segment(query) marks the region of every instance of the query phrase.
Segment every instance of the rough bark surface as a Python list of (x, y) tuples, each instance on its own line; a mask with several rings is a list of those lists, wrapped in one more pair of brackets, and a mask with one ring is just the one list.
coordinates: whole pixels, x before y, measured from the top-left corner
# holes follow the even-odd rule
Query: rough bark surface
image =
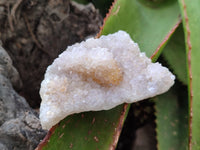
[(38, 114), (33, 110), (29, 106), (25, 99), (17, 94), (13, 88), (15, 86), (20, 85), (21, 81), (20, 80), (19, 75), (15, 68), (13, 67), (11, 59), (5, 50), (0, 46), (0, 149), (3, 150), (30, 150), (35, 148), (40, 140), (43, 138), (46, 132), (42, 130), (39, 119), (38, 118)]
[(40, 101), (39, 93), (40, 83), (43, 78), (44, 73), (48, 65), (52, 63), (52, 60), (56, 58), (67, 46), (83, 40), (88, 36), (95, 35), (98, 31), (102, 23), (102, 18), (99, 13), (91, 3), (85, 6), (66, 0), (42, 0), (44, 1), (36, 0), (0, 0), (0, 38), (3, 42), (3, 46), (7, 51), (11, 57), (15, 66), (19, 72), (23, 85), (18, 91), (22, 96), (24, 96), (31, 106), (35, 108), (39, 107)]

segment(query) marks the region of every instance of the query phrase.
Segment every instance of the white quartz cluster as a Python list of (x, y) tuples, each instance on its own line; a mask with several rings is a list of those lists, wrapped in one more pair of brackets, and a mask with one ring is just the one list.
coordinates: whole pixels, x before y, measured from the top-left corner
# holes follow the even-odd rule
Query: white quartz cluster
[(45, 78), (41, 84), (40, 94), (42, 99), (40, 110), (40, 118), (43, 129), (48, 129), (70, 114), (88, 111), (108, 110), (122, 103), (131, 103), (151, 97), (165, 92), (173, 85), (175, 77), (169, 70), (158, 63), (152, 63), (150, 59), (146, 57), (145, 53), (141, 53), (139, 49), (138, 44), (133, 42), (128, 34), (122, 30), (106, 36), (102, 36), (98, 39), (90, 38), (83, 42), (71, 46), (54, 60), (53, 64), (48, 67), (46, 71)]

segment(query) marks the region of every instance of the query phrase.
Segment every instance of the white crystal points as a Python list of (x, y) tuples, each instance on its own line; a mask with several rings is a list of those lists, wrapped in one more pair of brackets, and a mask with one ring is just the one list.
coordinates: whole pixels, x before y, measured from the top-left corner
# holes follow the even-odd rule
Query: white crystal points
[(88, 111), (108, 110), (122, 103), (130, 103), (145, 99), (166, 92), (174, 83), (175, 76), (165, 67), (158, 63), (152, 63), (150, 59), (145, 56), (145, 53), (141, 53), (137, 44), (133, 42), (128, 34), (122, 30), (106, 36), (102, 36), (98, 39), (91, 38), (83, 42), (71, 46), (54, 60), (53, 64), (48, 67), (44, 79), (41, 84), (40, 94), (42, 99), (40, 110), (40, 118), (43, 129), (49, 129), (70, 114)]

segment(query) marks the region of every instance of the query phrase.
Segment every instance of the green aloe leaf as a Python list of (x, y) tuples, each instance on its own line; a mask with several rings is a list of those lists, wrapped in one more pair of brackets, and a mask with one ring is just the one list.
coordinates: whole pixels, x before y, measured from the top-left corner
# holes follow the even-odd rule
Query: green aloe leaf
[[(145, 1), (133, 0), (116, 0), (108, 16), (104, 23), (104, 27), (102, 29), (101, 34), (107, 34), (115, 32), (119, 30), (123, 30), (127, 31), (136, 42), (138, 42), (142, 51), (146, 52), (149, 57), (153, 55), (154, 61), (155, 61), (159, 54), (161, 49), (163, 48), (167, 41), (179, 24), (180, 20), (178, 16), (179, 12), (179, 8), (177, 2), (174, 0), (162, 1), (158, 3), (154, 3), (153, 1), (149, 3), (145, 3)], [(81, 149), (99, 149), (104, 150), (111, 149), (115, 149), (123, 124), (125, 118), (127, 114), (129, 106), (125, 104), (108, 111), (93, 112), (89, 112), (78, 114), (72, 115), (63, 120), (56, 126), (50, 130), (44, 140), (40, 144), (37, 149), (46, 149), (50, 150), (63, 149), (74, 149), (72, 150)]]
[(179, 26), (175, 32), (172, 36), (168, 43), (163, 50), (162, 54), (167, 61), (173, 71), (176, 75), (179, 80), (186, 85), (187, 85), (187, 79), (186, 62), (186, 55), (184, 39), (184, 34), (182, 26)]
[(179, 0), (179, 2), (181, 10), (185, 36), (186, 49), (188, 72), (188, 81), (189, 103), (189, 117), (190, 115), (189, 122), (189, 149), (192, 150), (199, 150), (200, 148), (200, 128), (199, 130), (200, 124), (200, 66), (200, 60), (199, 62), (200, 56), (200, 8), (200, 1), (198, 0), (193, 0), (192, 2), (189, 0)]
[[(172, 88), (171, 90), (164, 94), (156, 97), (154, 99), (156, 105), (155, 106), (156, 113), (157, 119), (156, 118), (157, 127), (156, 132), (157, 130), (157, 138), (158, 144), (157, 146), (158, 150), (186, 150), (188, 146), (188, 131), (187, 133), (188, 125), (188, 108), (187, 110), (188, 105), (187, 100), (187, 96), (186, 91), (184, 94), (184, 91), (182, 87), (181, 88), (177, 88), (177, 84), (176, 83), (176, 88)], [(181, 94), (177, 94), (177, 91), (181, 92), (179, 93)]]
[[(113, 8), (111, 13), (109, 14), (108, 18), (105, 19), (105, 23), (101, 34), (106, 34), (113, 33), (119, 30), (123, 30), (129, 33), (133, 40), (139, 44), (141, 51), (146, 52), (146, 54), (149, 58), (156, 50), (161, 50), (165, 45), (167, 41), (172, 34), (174, 30), (173, 30), (176, 26), (179, 19), (179, 10), (178, 5), (176, 0), (170, 0), (154, 2), (152, 1), (150, 4), (149, 0), (117, 0)], [(158, 54), (153, 58), (155, 59), (159, 56)]]
[[(122, 115), (122, 110), (121, 107), (117, 107), (114, 109), (106, 111), (92, 112), (88, 112), (72, 115), (68, 117), (59, 123), (56, 127), (56, 129), (50, 139), (48, 143), (43, 149), (44, 150), (56, 150), (73, 149), (77, 150), (84, 149), (97, 149), (101, 150), (106, 149), (110, 149), (117, 144), (118, 143), (116, 143), (118, 139), (115, 139), (116, 134), (119, 134), (121, 129), (121, 124), (119, 129), (118, 127), (124, 120), (118, 116)], [(114, 132), (113, 130), (117, 130), (114, 135), (109, 135)], [(123, 113), (126, 113), (127, 108), (124, 108), (124, 112)]]

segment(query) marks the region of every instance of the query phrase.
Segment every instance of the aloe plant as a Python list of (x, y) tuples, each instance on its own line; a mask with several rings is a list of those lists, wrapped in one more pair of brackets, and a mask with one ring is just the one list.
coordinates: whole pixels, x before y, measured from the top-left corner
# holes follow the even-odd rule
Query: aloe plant
[[(177, 77), (177, 82), (181, 82), (188, 90), (181, 87), (177, 84), (169, 92), (151, 99), (155, 102), (155, 108), (157, 140), (158, 144), (157, 149), (165, 150), (174, 149), (182, 149), (196, 150), (200, 149), (200, 93), (200, 68), (198, 67), (200, 54), (200, 16), (199, 12), (200, 4), (200, 0), (194, 0), (191, 2), (188, 0), (160, 0), (156, 1), (142, 0), (115, 0), (110, 8), (109, 12), (104, 20), (104, 24), (98, 36), (113, 33), (119, 30), (124, 30), (129, 33), (133, 40), (139, 44), (141, 51), (146, 52), (146, 55), (151, 58), (154, 63), (162, 52), (163, 58)], [(88, 112), (72, 115), (64, 119), (50, 130), (45, 138), (40, 144), (37, 149), (46, 149), (50, 150), (63, 149), (92, 149), (110, 150), (115, 149), (125, 120), (129, 110), (130, 104), (123, 104), (111, 110), (95, 112)]]

